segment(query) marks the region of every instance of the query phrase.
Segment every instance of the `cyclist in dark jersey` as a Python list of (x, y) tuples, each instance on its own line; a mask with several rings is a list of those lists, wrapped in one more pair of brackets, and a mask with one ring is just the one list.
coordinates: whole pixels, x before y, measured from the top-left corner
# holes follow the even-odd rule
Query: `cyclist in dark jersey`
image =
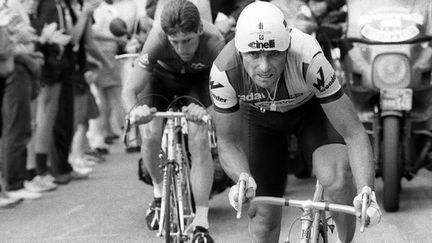
[[(125, 85), (123, 92), (126, 109), (130, 110), (138, 100), (137, 95), (141, 92), (145, 94), (157, 94), (162, 95), (172, 101), (175, 96), (189, 95), (195, 98), (207, 107), (211, 105), (208, 87), (209, 83), (209, 73), (213, 62), (224, 46), (224, 39), (216, 27), (200, 19), (199, 11), (193, 3), (183, 0), (175, 0), (166, 4), (162, 12), (160, 22), (155, 22), (129, 80)], [(208, 233), (208, 202), (213, 179), (214, 170), (208, 140), (206, 127), (199, 124), (189, 123), (189, 146), (192, 157), (191, 182), (196, 205), (196, 215), (192, 224), (195, 228), (196, 237), (192, 238), (194, 243), (200, 237), (204, 237), (207, 242), (213, 242)], [(129, 115), (142, 123), (150, 123), (140, 126), (142, 141), (142, 156), (144, 164), (152, 178), (154, 189), (154, 200), (147, 214), (147, 221), (151, 229), (157, 229), (156, 212), (160, 207), (160, 201), (162, 189), (162, 175), (158, 166), (158, 156), (162, 134), (162, 120), (157, 118), (152, 120), (151, 114), (157, 110), (162, 111), (166, 110), (168, 103), (154, 97), (150, 102), (132, 109)], [(185, 110), (199, 115), (205, 110), (195, 109), (197, 104), (189, 104)]]
[[(363, 193), (369, 193), (371, 200), (368, 207), (368, 215), (372, 225), (380, 220), (381, 214), (373, 191), (374, 183), (374, 169), (369, 139), (350, 101), (342, 91), (333, 69), (325, 58), (319, 45), (314, 38), (298, 30), (288, 27), (281, 11), (274, 4), (258, 1), (249, 5), (242, 11), (236, 26), (236, 32), (234, 40), (227, 44), (215, 61), (210, 74), (210, 89), (215, 111), (214, 117), (218, 139), (219, 156), (226, 172), (236, 181), (243, 172), (248, 185), (245, 195), (250, 200), (255, 194), (265, 196), (283, 196), (286, 184), (287, 172), (287, 135), (294, 134), (298, 139), (300, 148), (305, 159), (311, 161), (316, 176), (325, 188), (326, 198), (335, 203), (350, 204), (355, 196), (354, 205), (360, 211), (359, 199)], [(260, 205), (249, 209), (250, 229), (254, 242), (278, 242), (282, 212), (280, 206)], [(350, 215), (333, 215), (338, 227), (339, 237), (342, 242), (348, 242), (352, 240), (355, 228), (355, 218)], [(244, 151), (240, 141), (242, 125), (248, 123), (248, 156)], [(239, 192), (238, 184), (231, 188), (229, 195), (231, 204), (237, 209)], [(242, 115), (247, 116), (244, 124)], [(239, 109), (242, 103), (246, 109)]]

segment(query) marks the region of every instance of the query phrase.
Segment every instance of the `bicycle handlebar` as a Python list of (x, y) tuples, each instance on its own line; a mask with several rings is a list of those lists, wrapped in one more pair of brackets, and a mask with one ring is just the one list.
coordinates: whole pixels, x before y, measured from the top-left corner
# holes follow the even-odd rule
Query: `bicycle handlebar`
[(117, 55), (115, 56), (115, 60), (118, 60), (130, 58), (133, 57), (131, 58), (135, 58), (139, 56), (139, 53), (124, 53), (126, 54)]
[(326, 202), (315, 202), (311, 200), (294, 200), (282, 198), (274, 197), (258, 196), (253, 199), (251, 203), (254, 204), (267, 204), (279, 206), (284, 206), (295, 207), (304, 209), (308, 208), (309, 209), (313, 209), (337, 212), (348, 214), (356, 216), (357, 215), (354, 207), (352, 206), (337, 204)]
[[(211, 148), (215, 148), (216, 146), (216, 137), (214, 129), (213, 122), (210, 115), (207, 114), (202, 117), (202, 121), (206, 123), (208, 128), (209, 143)], [(186, 117), (186, 113), (182, 112), (166, 111), (164, 112), (156, 112), (151, 115), (154, 117), (171, 119), (173, 118), (180, 117), (178, 118)], [(126, 135), (130, 130), (130, 128), (134, 125), (138, 125), (137, 122), (134, 117), (127, 117), (126, 119), (125, 130), (124, 130)], [(125, 139), (126, 141), (126, 136)]]
[[(186, 117), (186, 113), (182, 112), (167, 111), (165, 112), (158, 112), (152, 113), (153, 118), (154, 117), (171, 119), (175, 118), (179, 118)], [(206, 115), (202, 117), (202, 121), (208, 124), (211, 119), (210, 115)], [(132, 125), (136, 125), (137, 122), (136, 121), (133, 116), (132, 118), (127, 118), (129, 121), (131, 126)]]

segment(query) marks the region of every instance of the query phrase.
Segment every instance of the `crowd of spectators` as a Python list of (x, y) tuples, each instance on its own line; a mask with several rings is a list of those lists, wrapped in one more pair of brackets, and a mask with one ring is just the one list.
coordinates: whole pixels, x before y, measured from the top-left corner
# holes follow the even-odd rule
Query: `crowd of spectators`
[[(114, 5), (123, 1), (133, 9), (143, 1), (135, 0), (112, 1), (94, 0), (0, 0), (0, 82), (1, 120), (0, 167), (0, 208), (14, 205), (23, 200), (36, 199), (42, 197), (44, 193), (77, 179), (88, 179), (95, 165), (105, 160), (104, 155), (109, 153), (109, 145), (118, 140), (125, 114), (119, 98), (122, 82), (114, 56), (123, 51), (128, 39), (124, 37), (116, 37), (109, 32), (110, 20), (119, 16)], [(133, 19), (148, 18), (143, 15), (134, 15)], [(147, 25), (135, 31), (147, 30), (152, 27)], [(112, 119), (116, 124), (111, 124)]]

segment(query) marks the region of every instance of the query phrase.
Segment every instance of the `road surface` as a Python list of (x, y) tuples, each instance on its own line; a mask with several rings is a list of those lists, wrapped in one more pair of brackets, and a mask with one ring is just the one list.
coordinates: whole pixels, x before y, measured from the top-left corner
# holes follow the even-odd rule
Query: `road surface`
[[(155, 232), (147, 230), (144, 218), (145, 211), (151, 199), (151, 188), (137, 180), (136, 170), (138, 154), (125, 154), (120, 143), (111, 148), (111, 154), (107, 156), (107, 161), (96, 166), (94, 171), (88, 180), (74, 181), (67, 185), (59, 187), (56, 191), (45, 193), (42, 199), (25, 202), (13, 208), (0, 210), (0, 242), (134, 242), (163, 242), (162, 238), (157, 238)], [(382, 222), (377, 226), (362, 233), (357, 233), (354, 242), (387, 242), (391, 243), (406, 242), (431, 242), (432, 236), (431, 224), (432, 212), (432, 172), (421, 170), (418, 176), (409, 182), (404, 180), (399, 213), (385, 213)], [(209, 212), (210, 230), (216, 242), (249, 242), (246, 216), (239, 220), (235, 219), (235, 212), (229, 207), (226, 191), (212, 198)], [(306, 199), (313, 194), (314, 179), (299, 180), (293, 177), (289, 177), (289, 185), (286, 191), (286, 197)], [(285, 239), (290, 225), (301, 212), (296, 209), (284, 209), (281, 243)], [(382, 181), (378, 178), (376, 187), (378, 200), (382, 200)], [(296, 242), (300, 224), (296, 223), (293, 228), (291, 241)]]

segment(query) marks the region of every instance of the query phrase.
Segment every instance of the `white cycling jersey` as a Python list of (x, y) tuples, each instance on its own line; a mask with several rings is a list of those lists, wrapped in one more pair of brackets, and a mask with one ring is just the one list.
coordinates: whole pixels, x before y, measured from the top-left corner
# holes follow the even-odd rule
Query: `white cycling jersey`
[(301, 105), (315, 95), (321, 103), (327, 103), (336, 100), (342, 96), (342, 91), (334, 70), (324, 55), (317, 41), (313, 37), (294, 28), (291, 28), (290, 36), (291, 40), (286, 59), (285, 67), (278, 83), (277, 93), (273, 102), (266, 90), (255, 85), (245, 70), (241, 61), (240, 55), (235, 48), (234, 42), (232, 41), (226, 45), (213, 64), (210, 76), (210, 89), (212, 98), (216, 111), (221, 112), (233, 112), (239, 109), (239, 102), (244, 102), (257, 108), (270, 109), (270, 104), (275, 103), (277, 112), (285, 112)]

